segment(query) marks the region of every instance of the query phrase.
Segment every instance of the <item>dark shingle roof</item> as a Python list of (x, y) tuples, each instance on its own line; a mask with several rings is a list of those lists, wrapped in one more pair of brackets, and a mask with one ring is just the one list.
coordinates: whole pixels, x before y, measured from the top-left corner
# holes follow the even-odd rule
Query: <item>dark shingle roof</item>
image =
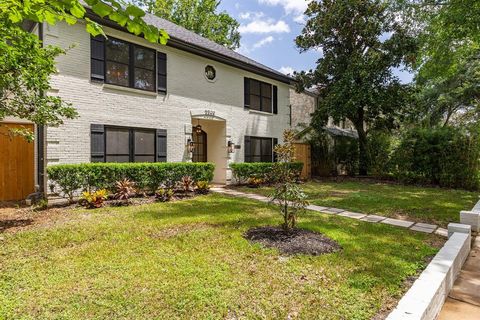
[[(176, 47), (175, 44), (179, 43), (196, 48), (204, 49), (205, 51), (213, 53), (213, 55), (208, 57), (217, 60), (214, 56), (222, 56), (226, 61), (220, 61), (227, 63), (228, 60), (235, 61), (240, 64), (236, 67), (242, 67), (239, 65), (244, 65), (246, 70), (254, 72), (254, 71), (248, 69), (257, 69), (263, 71), (262, 75), (276, 79), (285, 82), (290, 82), (294, 80), (292, 78), (280, 72), (255, 61), (234, 51), (216, 43), (165, 19), (147, 13), (143, 20), (147, 23), (151, 24), (160, 29), (164, 29), (168, 33), (171, 38), (167, 44)], [(199, 53), (192, 50), (187, 50), (193, 53)], [(181, 45), (179, 49), (185, 49)]]

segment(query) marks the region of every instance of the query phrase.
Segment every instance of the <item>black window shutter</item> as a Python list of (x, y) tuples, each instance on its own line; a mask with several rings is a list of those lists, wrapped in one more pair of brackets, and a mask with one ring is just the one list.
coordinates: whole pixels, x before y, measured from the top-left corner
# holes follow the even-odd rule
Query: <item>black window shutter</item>
[(157, 138), (156, 145), (157, 143), (156, 157), (156, 161), (159, 162), (166, 162), (167, 160), (167, 130), (163, 129), (157, 129), (156, 132)]
[(95, 37), (91, 37), (91, 80), (104, 81), (105, 77), (105, 37), (102, 35), (100, 35)]
[(251, 140), (250, 136), (245, 136), (244, 139), (244, 157), (245, 157), (244, 161), (247, 162), (251, 162)]
[(250, 106), (250, 79), (248, 78), (244, 78), (244, 106), (245, 108), (249, 108)]
[(157, 52), (157, 87), (159, 92), (161, 92), (166, 93), (167, 91), (167, 56), (165, 53)]
[(272, 150), (273, 162), (277, 162), (277, 155), (275, 151), (274, 152), (274, 148), (277, 144), (278, 146), (278, 140), (277, 138), (273, 138), (272, 142), (273, 146), (272, 144)]
[(100, 124), (91, 124), (91, 162), (105, 162), (105, 134), (104, 125)]
[(278, 88), (277, 86), (273, 86), (273, 112), (274, 114), (278, 114)]

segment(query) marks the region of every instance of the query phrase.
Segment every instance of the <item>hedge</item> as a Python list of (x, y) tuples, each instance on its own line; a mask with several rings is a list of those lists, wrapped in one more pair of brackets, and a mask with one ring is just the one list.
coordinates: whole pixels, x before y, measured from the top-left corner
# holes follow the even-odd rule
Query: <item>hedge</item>
[(479, 172), (480, 168), (480, 140), (477, 132), (469, 132), (460, 128), (448, 127), (440, 128), (417, 128), (410, 130), (403, 135), (399, 145), (393, 153), (392, 160), (394, 178), (406, 183), (425, 183), (438, 185), (444, 187), (478, 190), (480, 186)]
[(137, 188), (142, 189), (148, 192), (154, 192), (160, 185), (165, 184), (174, 183), (181, 180), (182, 176), (191, 176), (194, 181), (211, 181), (213, 178), (213, 174), (215, 166), (211, 163), (86, 163), (84, 164), (70, 164), (49, 166), (47, 169), (48, 177), (52, 186), (58, 186), (64, 194), (71, 198), (76, 191), (83, 190), (88, 190), (101, 189), (114, 190), (116, 182), (125, 178), (135, 182)]
[(232, 163), (230, 166), (232, 170), (234, 178), (236, 179), (238, 183), (244, 183), (250, 178), (262, 178), (266, 183), (275, 181), (271, 174), (273, 167), (277, 165), (286, 165), (291, 166), (292, 169), (296, 171), (298, 178), (299, 178), (303, 168), (303, 162), (282, 163), (260, 162), (254, 162), (250, 163)]

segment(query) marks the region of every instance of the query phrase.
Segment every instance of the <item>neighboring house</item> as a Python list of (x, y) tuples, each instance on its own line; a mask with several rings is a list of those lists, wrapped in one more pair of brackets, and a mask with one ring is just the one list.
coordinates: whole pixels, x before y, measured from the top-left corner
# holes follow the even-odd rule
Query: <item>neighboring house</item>
[(58, 72), (52, 79), (52, 93), (73, 104), (80, 116), (58, 127), (38, 128), (36, 155), (41, 155), (37, 160), (35, 182), (45, 189), (44, 166), (59, 164), (95, 162), (161, 162), (206, 161), (215, 163), (214, 183), (227, 183), (231, 180), (230, 163), (248, 161), (273, 161), (273, 146), (280, 141), (284, 130), (290, 126), (290, 89), (293, 79), (161, 18), (148, 14), (145, 21), (166, 30), (171, 38), (166, 46), (156, 45), (126, 32), (107, 22), (101, 21), (108, 38), (90, 36), (81, 22), (71, 27), (63, 23), (54, 26), (44, 25), (31, 30), (43, 37), (44, 44), (67, 48), (74, 45), (65, 55), (58, 58)]

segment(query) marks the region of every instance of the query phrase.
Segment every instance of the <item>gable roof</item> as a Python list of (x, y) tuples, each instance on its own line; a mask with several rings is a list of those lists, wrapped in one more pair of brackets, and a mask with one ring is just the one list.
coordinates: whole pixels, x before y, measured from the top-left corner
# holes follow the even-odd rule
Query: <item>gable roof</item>
[[(187, 29), (165, 19), (156, 16), (152, 14), (147, 13), (143, 18), (146, 23), (153, 25), (159, 29), (163, 29), (169, 34), (170, 38), (166, 45), (201, 56), (266, 77), (285, 83), (289, 84), (295, 81), (293, 78), (260, 63), (201, 36)], [(109, 27), (126, 31), (126, 29), (107, 19), (101, 19), (97, 16), (87, 7), (88, 17), (93, 20)]]

